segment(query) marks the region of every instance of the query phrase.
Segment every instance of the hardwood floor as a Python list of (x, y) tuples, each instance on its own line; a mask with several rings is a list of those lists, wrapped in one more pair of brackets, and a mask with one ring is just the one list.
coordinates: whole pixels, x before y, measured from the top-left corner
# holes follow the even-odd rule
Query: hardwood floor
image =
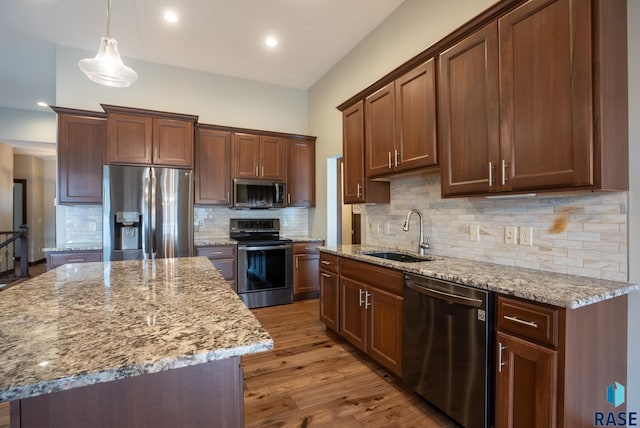
[(409, 390), (395, 377), (342, 341), (335, 334), (325, 332), (324, 326), (318, 319), (318, 300), (306, 300), (289, 305), (257, 309), (252, 311), (275, 340), (274, 350), (242, 357), (242, 364), (244, 368), (245, 427), (455, 427), (455, 423)]
[[(335, 334), (325, 332), (324, 326), (318, 319), (318, 300), (314, 299), (281, 306), (256, 309), (252, 311), (274, 339), (275, 346), (272, 351), (249, 355), (242, 358), (244, 373), (245, 427), (373, 427), (424, 427), (429, 428), (458, 426), (450, 419), (409, 390), (395, 377), (342, 341)], [(0, 428), (9, 428), (9, 403), (0, 403)]]

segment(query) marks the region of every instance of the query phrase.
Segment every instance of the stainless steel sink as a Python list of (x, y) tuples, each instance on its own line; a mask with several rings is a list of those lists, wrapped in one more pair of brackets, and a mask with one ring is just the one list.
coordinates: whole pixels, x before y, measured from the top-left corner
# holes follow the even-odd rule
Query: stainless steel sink
[(380, 251), (376, 251), (372, 252), (365, 252), (361, 254), (394, 261), (409, 263), (423, 262), (427, 261), (431, 261), (436, 260), (430, 256), (416, 256), (408, 254), (398, 252)]

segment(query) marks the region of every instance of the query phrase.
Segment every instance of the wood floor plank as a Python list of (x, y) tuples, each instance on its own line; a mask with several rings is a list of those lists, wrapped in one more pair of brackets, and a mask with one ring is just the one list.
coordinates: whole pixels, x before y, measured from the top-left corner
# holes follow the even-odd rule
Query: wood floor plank
[(318, 317), (319, 303), (317, 299), (297, 302), (289, 305), (251, 310), (274, 339), (274, 349), (265, 353), (249, 355), (242, 358), (245, 377), (245, 427), (456, 427), (455, 423), (403, 385), (399, 379), (344, 342), (332, 332), (327, 332)]

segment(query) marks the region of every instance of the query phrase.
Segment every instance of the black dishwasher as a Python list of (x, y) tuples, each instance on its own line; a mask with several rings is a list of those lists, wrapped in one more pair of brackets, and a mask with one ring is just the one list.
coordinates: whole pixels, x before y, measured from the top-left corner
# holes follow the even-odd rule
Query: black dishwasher
[(403, 306), (403, 375), (405, 383), (420, 395), (466, 428), (490, 427), (492, 404), (490, 400), (492, 393), (493, 294), (487, 291), (427, 277), (406, 274), (405, 279)]

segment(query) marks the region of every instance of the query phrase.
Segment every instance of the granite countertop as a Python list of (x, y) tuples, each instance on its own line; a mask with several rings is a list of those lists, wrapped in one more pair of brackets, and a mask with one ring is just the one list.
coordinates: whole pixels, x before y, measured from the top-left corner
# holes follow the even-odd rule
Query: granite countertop
[(206, 257), (108, 262), (63, 265), (3, 292), (0, 301), (0, 401), (8, 401), (197, 364), (272, 349), (274, 341)]
[(41, 250), (45, 253), (51, 252), (74, 251), (103, 251), (102, 243), (69, 243), (59, 247), (44, 248)]
[(413, 273), (449, 281), (478, 288), (485, 289), (534, 301), (571, 309), (577, 308), (629, 293), (639, 289), (640, 285), (528, 269), (448, 257), (430, 256), (435, 260), (415, 263), (397, 262), (365, 255), (362, 253), (376, 251), (392, 251), (410, 254), (414, 253), (379, 247), (352, 245), (320, 247), (321, 251), (366, 262), (400, 270), (409, 273)]
[[(206, 246), (223, 245), (234, 245), (238, 242), (228, 237), (220, 237), (218, 238), (212, 238), (195, 242), (196, 247)], [(289, 239), (294, 242), (323, 242), (324, 238), (313, 237), (305, 236), (298, 236), (300, 235), (292, 236), (282, 235), (281, 238), (285, 239)]]

